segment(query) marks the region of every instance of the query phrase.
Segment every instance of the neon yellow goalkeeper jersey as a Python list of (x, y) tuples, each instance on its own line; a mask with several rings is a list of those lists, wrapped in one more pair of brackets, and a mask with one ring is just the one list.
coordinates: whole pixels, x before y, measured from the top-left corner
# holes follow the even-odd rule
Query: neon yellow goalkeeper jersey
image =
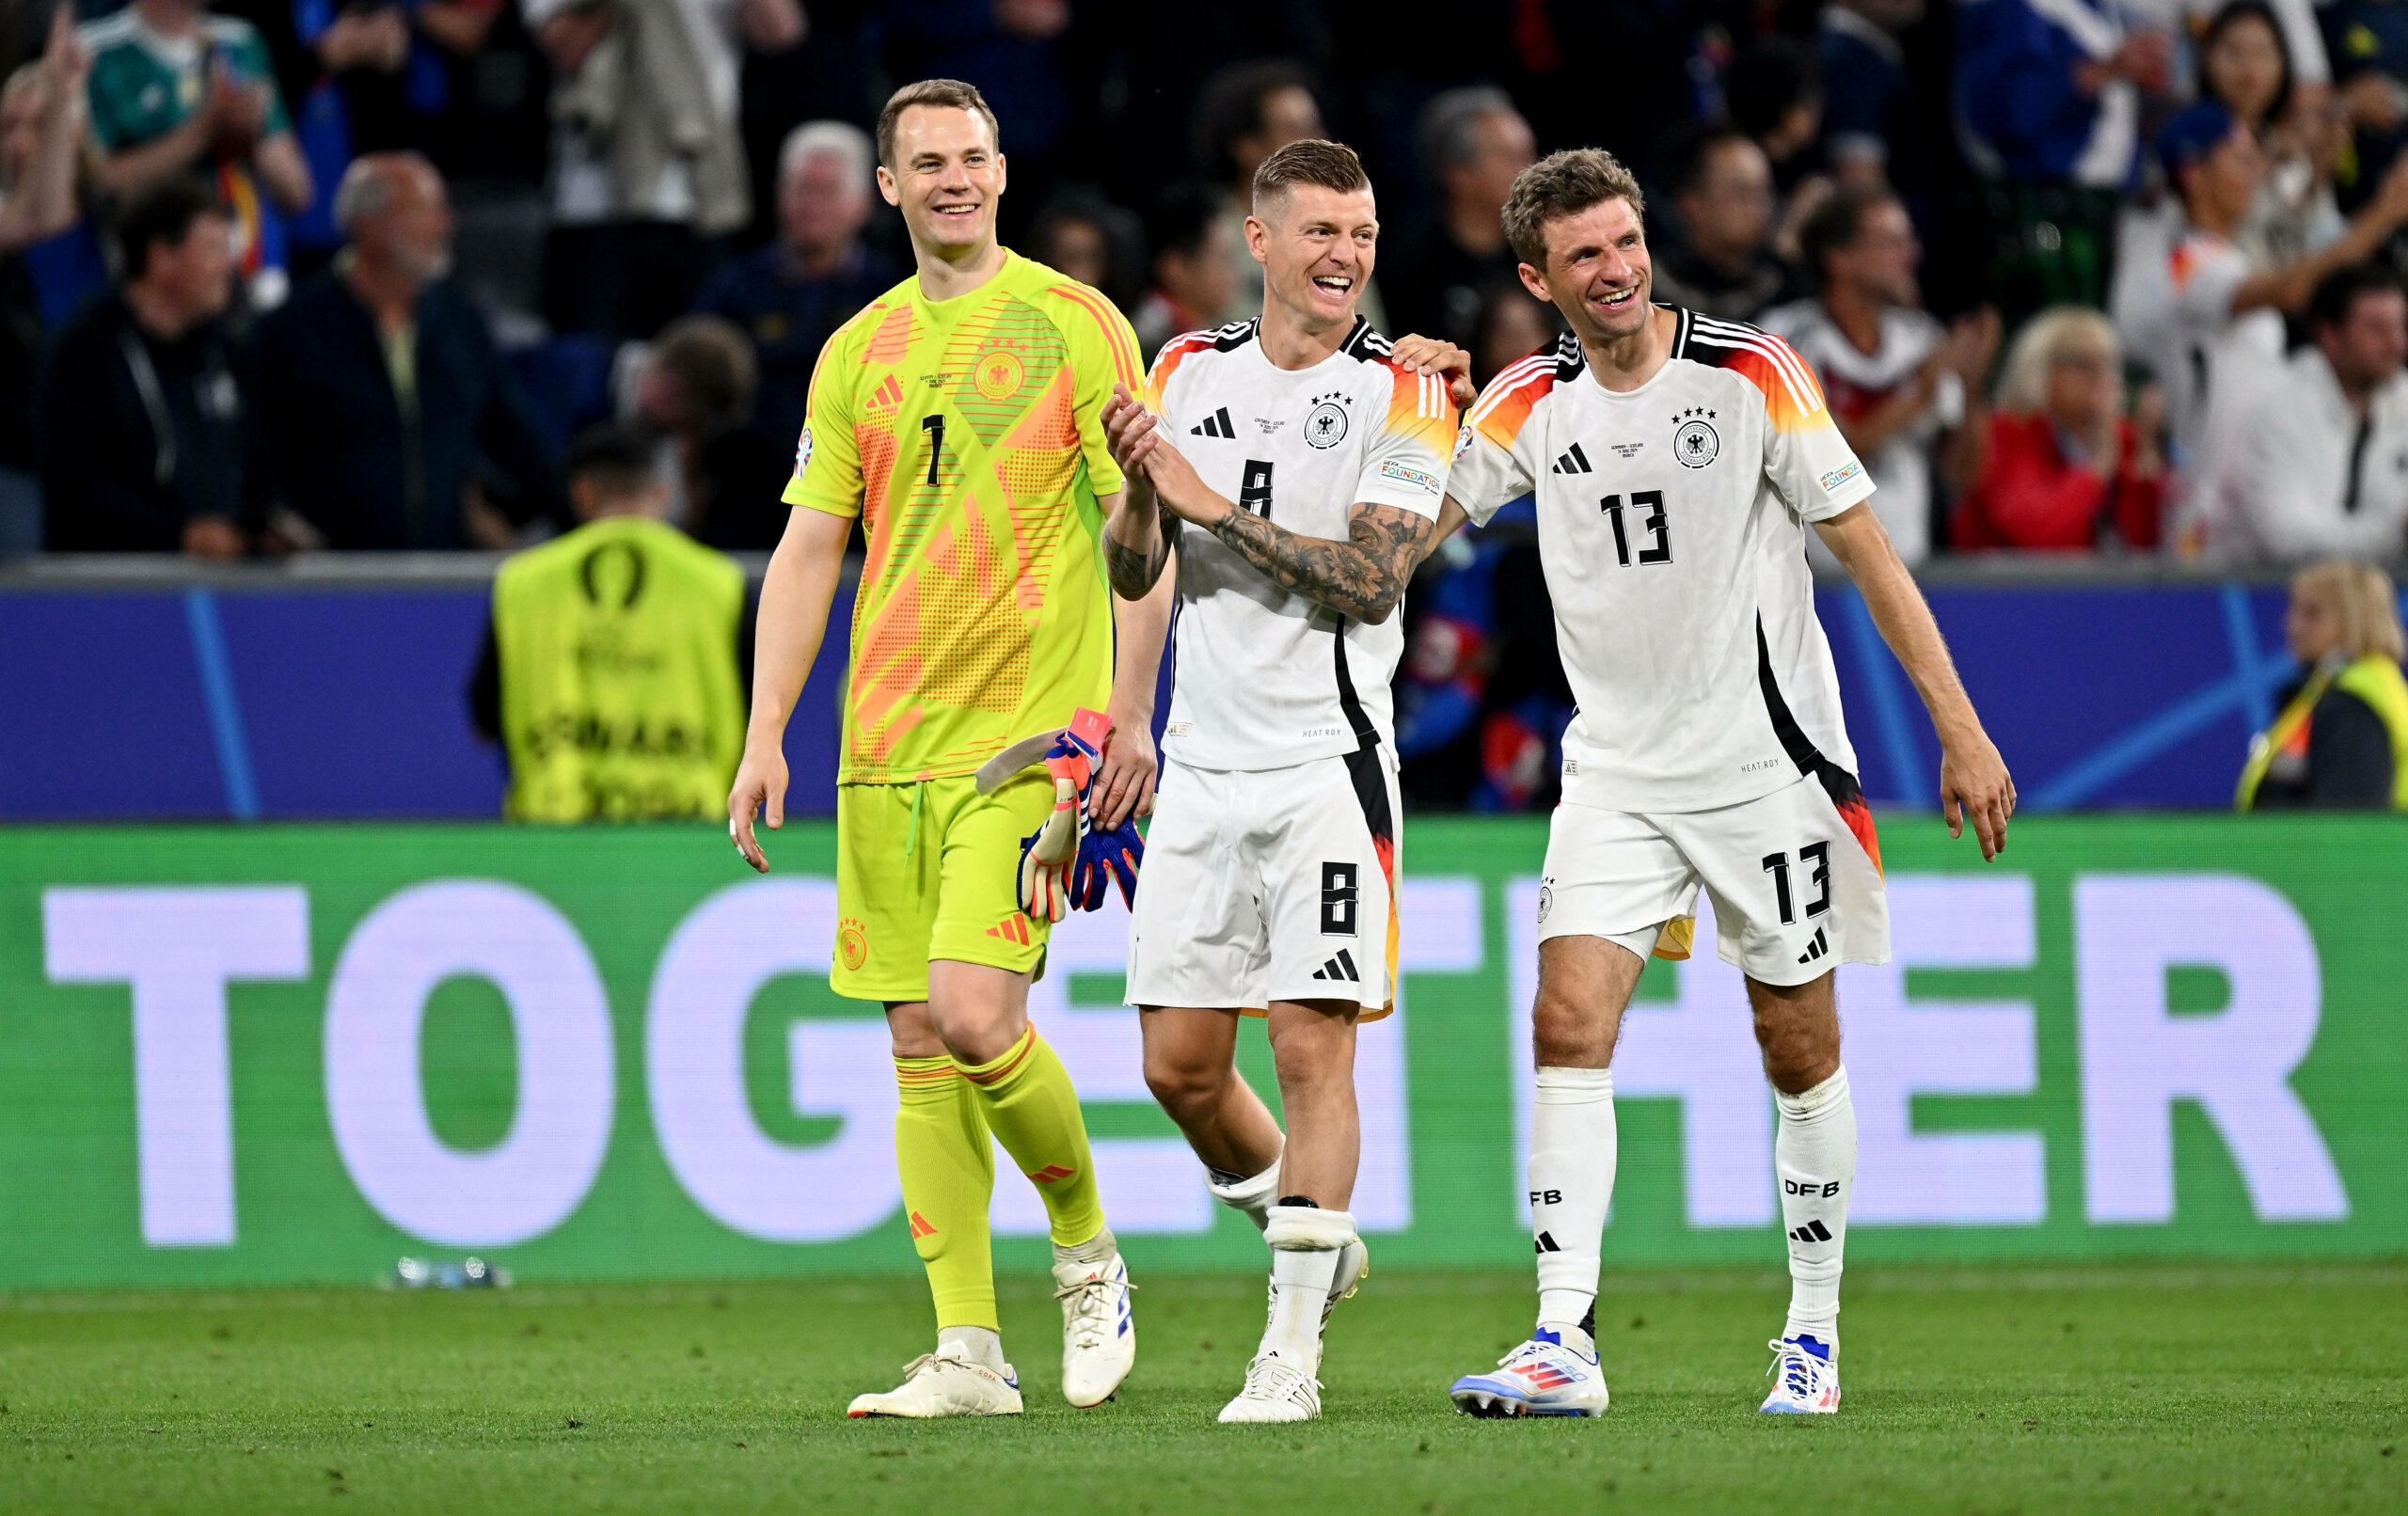
[(1110, 593), (1100, 552), (1101, 497), (1124, 483), (1107, 450), (1101, 412), (1117, 381), (1137, 393), (1144, 381), (1127, 320), (1097, 291), (1009, 252), (1001, 273), (973, 292), (941, 303), (925, 299), (915, 275), (863, 310), (830, 339), (816, 364), (786, 503), (863, 519), (868, 551), (855, 605), (839, 783), (890, 783), (965, 774), (1016, 739), (1068, 721), (1076, 706), (1103, 707), (1111, 690), (1114, 641)]

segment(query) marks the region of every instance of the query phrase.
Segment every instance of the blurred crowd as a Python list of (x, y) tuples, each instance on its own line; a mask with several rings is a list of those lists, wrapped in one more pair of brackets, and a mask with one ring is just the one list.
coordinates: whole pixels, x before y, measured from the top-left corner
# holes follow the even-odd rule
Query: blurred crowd
[[(1286, 141), (1331, 134), (1362, 150), (1386, 222), (1367, 311), (1384, 328), (1458, 341), (1482, 379), (1554, 337), (1554, 313), (1522, 290), (1497, 215), (1516, 171), (1554, 147), (1600, 143), (1646, 182), (1657, 297), (1782, 333), (1817, 368), (1841, 427), (1881, 487), (1873, 501), (1908, 561), (2011, 550), (2252, 565), (2340, 554), (2392, 560), (2408, 545), (2408, 314), (2400, 235), (2408, 207), (2408, 4), (2400, 0), (1518, 0), (1509, 7), (1291, 0), (1120, 8), (1037, 0), (13, 0), (0, 30), (0, 552), (164, 550), (223, 558), (311, 549), (507, 548), (575, 523), (562, 472), (570, 437), (608, 421), (651, 447), (668, 520), (713, 546), (769, 547), (814, 361), (827, 335), (909, 269), (899, 221), (877, 196), (868, 123), (894, 85), (931, 74), (969, 79), (995, 106), (1011, 171), (1006, 240), (1118, 301), (1147, 343), (1251, 313), (1260, 290), (1242, 235), (1242, 185)], [(1512, 513), (1435, 561), (1416, 592), (1399, 737), (1418, 797), (1506, 808), (1545, 802), (1567, 702), (1528, 516)]]

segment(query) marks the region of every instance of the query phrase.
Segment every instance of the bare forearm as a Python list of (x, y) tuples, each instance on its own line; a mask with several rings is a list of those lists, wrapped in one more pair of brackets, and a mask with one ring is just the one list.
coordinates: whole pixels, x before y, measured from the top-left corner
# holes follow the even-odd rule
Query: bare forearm
[(1142, 596), (1114, 599), (1117, 641), (1115, 680), (1109, 714), (1117, 725), (1150, 725), (1156, 702), (1162, 655), (1171, 623), (1176, 577), (1158, 573), (1156, 583)]
[(83, 116), (82, 95), (53, 91), (60, 96), (40, 124), (39, 145), (29, 159), (15, 194), (0, 206), (0, 247), (17, 248), (56, 234), (73, 225), (77, 217), (75, 182)]
[(309, 205), (315, 192), (310, 172), (293, 136), (286, 132), (261, 142), (253, 160), (270, 197), (287, 213), (297, 213)]
[(1964, 733), (1978, 732), (1981, 725), (1960, 681), (1942, 637), (1923, 595), (1877, 521), (1869, 533), (1861, 529), (1846, 533), (1847, 551), (1843, 556), (1839, 541), (1830, 543), (1856, 584), (1877, 628), (1909, 677), (1945, 744)]
[(1232, 506), (1208, 527), (1214, 536), (1281, 587), (1364, 623), (1381, 623), (1395, 608), (1435, 528), (1431, 520), (1402, 510), (1361, 510), (1353, 517), (1348, 543), (1301, 536)]
[(1844, 439), (1860, 458), (1877, 453), (1919, 418), (1931, 402), (1931, 391), (1919, 376), (1894, 396), (1856, 420), (1835, 418)]
[[(772, 556), (761, 590), (755, 640), (755, 663), (750, 723), (751, 734), (778, 740), (819, 653), (842, 566), (845, 537), (837, 536), (832, 551), (825, 529), (798, 531), (797, 527), (820, 528), (820, 522), (791, 523)], [(798, 507), (797, 518), (822, 514)]]

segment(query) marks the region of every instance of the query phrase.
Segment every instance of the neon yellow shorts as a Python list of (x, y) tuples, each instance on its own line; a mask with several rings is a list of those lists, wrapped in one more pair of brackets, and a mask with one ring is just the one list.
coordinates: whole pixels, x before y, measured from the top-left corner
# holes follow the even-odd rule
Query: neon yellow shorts
[(891, 1003), (923, 1001), (928, 995), (928, 963), (939, 958), (1025, 971), (1042, 963), (1050, 927), (1019, 910), (1017, 876), (1022, 841), (1051, 814), (1054, 791), (1042, 769), (1017, 777), (988, 797), (977, 796), (972, 775), (898, 784), (839, 784), (837, 791), (837, 877), (839, 926), (830, 982), (836, 994)]

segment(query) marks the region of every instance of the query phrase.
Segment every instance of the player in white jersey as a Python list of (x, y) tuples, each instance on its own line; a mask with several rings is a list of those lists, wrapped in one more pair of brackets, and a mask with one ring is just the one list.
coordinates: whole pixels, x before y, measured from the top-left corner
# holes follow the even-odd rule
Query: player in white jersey
[[(1396, 608), (1433, 536), (1458, 423), (1447, 377), (1398, 356), (1354, 310), (1373, 266), (1378, 228), (1372, 190), (1354, 151), (1335, 143), (1304, 140), (1277, 150), (1257, 171), (1246, 236), (1265, 273), (1259, 319), (1172, 340), (1157, 358), (1142, 400), (1117, 398), (1105, 424), (1133, 488), (1103, 539), (1118, 592), (1138, 599), (1174, 559), (1180, 611), (1163, 777), (1133, 904), (1127, 1000), (1141, 1009), (1148, 1082), (1209, 1169), (1214, 1193), (1261, 1224), (1273, 1252), (1271, 1319), (1242, 1391), (1220, 1420), (1283, 1423), (1319, 1415), (1321, 1328), (1330, 1303), (1352, 1290), (1366, 1260), (1349, 1208), (1361, 1146), (1353, 1078), (1355, 1023), (1387, 1014), (1396, 976), (1397, 794), (1389, 683), (1404, 642)], [(1288, 1134), (1234, 1068), (1240, 1013), (1267, 1015)], [(1414, 351), (1463, 366), (1447, 345), (1417, 342)]]
[(1970, 815), (1986, 860), (2003, 846), (2015, 790), (1960, 686), (1934, 622), (1867, 501), (1872, 483), (1834, 427), (1812, 371), (1786, 344), (1751, 327), (1652, 305), (1640, 192), (1628, 171), (1602, 150), (1560, 151), (1519, 175), (1503, 213), (1525, 285), (1563, 312), (1569, 335), (1495, 378), (1465, 418), (1439, 534), (1535, 489), (1542, 560), (1577, 713), (1563, 741), (1562, 802), (1554, 815), (1538, 908), (1540, 960), (1529, 1184), (1538, 1253), (1539, 1331), (1497, 1368), (1455, 1382), (1458, 1408), (1480, 1414), (1598, 1414), (1608, 1402), (1592, 1332), (1601, 1241), (1617, 1159), (1609, 1064), (1622, 1014), (1646, 959), (1691, 910), (1701, 884), (1711, 894), (1723, 958), (1742, 968), (1780, 1119), (1774, 1150), (1794, 1287), (1766, 1412), (1835, 1411), (1838, 1283), (1856, 1145), (1832, 987), (1837, 963), (1887, 961), (1889, 930), (1877, 839), (1856, 777), (1803, 548), (1809, 524), (1856, 582), (1876, 623), (1925, 701), (1943, 745), (1940, 787), (1953, 835)]

